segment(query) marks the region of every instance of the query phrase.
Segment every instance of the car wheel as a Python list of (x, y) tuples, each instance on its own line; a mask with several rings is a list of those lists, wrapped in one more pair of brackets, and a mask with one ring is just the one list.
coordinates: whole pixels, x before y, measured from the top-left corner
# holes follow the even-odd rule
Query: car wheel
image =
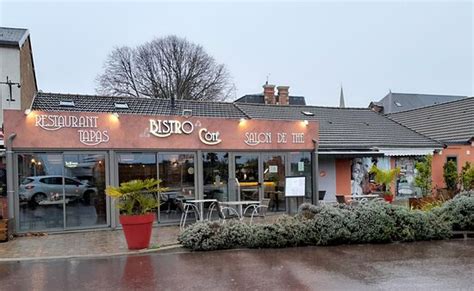
[(31, 203), (35, 206), (39, 205), (39, 201), (40, 202), (47, 199), (47, 198), (46, 194), (42, 193), (37, 193), (33, 195), (31, 199)]

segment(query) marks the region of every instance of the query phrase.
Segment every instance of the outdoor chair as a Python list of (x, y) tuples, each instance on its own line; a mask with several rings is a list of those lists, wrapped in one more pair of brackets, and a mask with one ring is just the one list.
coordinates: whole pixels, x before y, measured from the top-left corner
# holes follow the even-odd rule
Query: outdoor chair
[[(209, 221), (212, 217), (212, 214), (215, 209), (218, 215), (219, 219), (220, 221), (221, 219), (224, 223), (226, 219), (236, 219), (234, 218), (240, 219), (240, 216), (236, 209), (235, 209), (231, 207), (223, 207), (219, 201), (217, 202), (212, 204), (209, 210), (208, 219)], [(227, 215), (224, 213), (227, 212)]]
[[(267, 198), (263, 198), (265, 199), (262, 199), (260, 204), (252, 204), (246, 207), (243, 213), (243, 216), (250, 215), (250, 224), (252, 224), (254, 216), (255, 217), (259, 217), (264, 218), (269, 207), (269, 206), (271, 199)], [(250, 210), (249, 214), (246, 213)]]
[(196, 205), (190, 203), (186, 203), (179, 199), (175, 200), (177, 201), (178, 209), (179, 207), (182, 211), (181, 219), (180, 220), (180, 230), (184, 229), (186, 222), (188, 214), (188, 213), (193, 212), (194, 212), (194, 214), (196, 222), (199, 220), (199, 212)]

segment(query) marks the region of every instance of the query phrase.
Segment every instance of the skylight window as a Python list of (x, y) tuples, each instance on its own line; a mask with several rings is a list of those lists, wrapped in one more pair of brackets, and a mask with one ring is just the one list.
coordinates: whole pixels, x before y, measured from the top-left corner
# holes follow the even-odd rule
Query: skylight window
[(75, 105), (74, 101), (70, 100), (60, 100), (59, 106), (66, 107), (75, 107)]
[(115, 108), (120, 109), (128, 109), (129, 107), (127, 103), (119, 102), (115, 102), (114, 105)]
[(314, 113), (313, 112), (305, 111), (301, 111), (302, 114), (306, 116), (314, 116)]
[(398, 107), (402, 107), (402, 104), (398, 102), (395, 102), (395, 105)]

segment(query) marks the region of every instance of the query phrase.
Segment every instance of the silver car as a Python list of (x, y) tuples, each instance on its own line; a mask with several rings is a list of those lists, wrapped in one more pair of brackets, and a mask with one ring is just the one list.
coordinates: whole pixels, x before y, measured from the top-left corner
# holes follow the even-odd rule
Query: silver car
[[(33, 176), (24, 178), (20, 183), (19, 194), (20, 201), (28, 202), (33, 205), (37, 205), (44, 200), (55, 200), (62, 199), (63, 191), (63, 177), (51, 175), (49, 176)], [(91, 197), (97, 194), (98, 190), (94, 187), (77, 179), (69, 177), (64, 177), (65, 198), (72, 200), (82, 200), (87, 206), (90, 202)]]

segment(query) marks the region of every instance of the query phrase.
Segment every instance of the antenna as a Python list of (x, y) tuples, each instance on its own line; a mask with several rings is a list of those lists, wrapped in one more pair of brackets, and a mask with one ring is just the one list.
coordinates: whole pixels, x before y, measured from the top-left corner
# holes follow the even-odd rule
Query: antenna
[(268, 85), (269, 83), (269, 78), (271, 74), (272, 73), (268, 73), (266, 77), (266, 81), (265, 85)]

